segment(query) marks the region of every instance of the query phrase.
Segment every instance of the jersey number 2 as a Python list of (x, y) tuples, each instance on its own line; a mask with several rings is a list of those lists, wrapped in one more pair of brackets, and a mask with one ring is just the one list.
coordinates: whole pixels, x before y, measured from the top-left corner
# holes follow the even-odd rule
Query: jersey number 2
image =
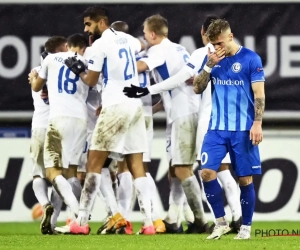
[[(123, 58), (123, 54), (125, 56), (126, 62), (125, 68), (124, 71), (124, 79), (127, 80), (131, 79), (134, 76), (135, 72), (135, 68), (134, 63), (130, 49), (129, 48), (129, 52), (124, 48), (123, 48), (119, 50), (119, 58)], [(132, 59), (131, 60), (131, 61), (133, 69), (133, 74), (129, 74), (128, 71), (129, 63), (130, 65), (130, 59)], [(129, 59), (129, 54), (131, 58)]]
[[(61, 93), (63, 92), (63, 88), (65, 92), (69, 94), (74, 94), (77, 90), (77, 81), (79, 80), (79, 76), (75, 76), (75, 78), (70, 78), (70, 74), (71, 72), (69, 68), (65, 71), (66, 67), (64, 66), (62, 66), (59, 71), (58, 82), (58, 92)], [(65, 79), (63, 82), (63, 78)], [(69, 89), (69, 85), (70, 83), (70, 87)]]

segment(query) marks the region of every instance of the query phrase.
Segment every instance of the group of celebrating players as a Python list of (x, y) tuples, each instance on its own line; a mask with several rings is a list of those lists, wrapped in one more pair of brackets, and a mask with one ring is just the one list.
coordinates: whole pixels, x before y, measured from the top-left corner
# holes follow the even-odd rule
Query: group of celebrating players
[[(181, 217), (183, 213), (189, 227), (184, 233), (209, 233), (208, 239), (217, 239), (231, 232), (237, 233), (234, 239), (249, 239), (255, 204), (255, 193), (251, 175), (262, 174), (258, 145), (262, 140), (262, 120), (265, 104), (263, 67), (260, 57), (254, 52), (241, 46), (235, 42), (228, 22), (215, 16), (208, 16), (201, 27), (202, 40), (205, 46), (198, 49), (190, 55), (183, 46), (172, 42), (168, 39), (168, 21), (160, 15), (149, 16), (143, 23), (144, 41), (129, 35), (129, 27), (124, 21), (118, 21), (110, 24), (107, 11), (98, 6), (87, 8), (83, 14), (85, 32), (89, 34), (89, 41), (83, 34), (74, 34), (67, 38), (55, 36), (48, 39), (41, 57), (41, 65), (33, 69), (29, 74), (35, 110), (32, 121), (32, 134), (30, 154), (33, 161), (33, 189), (36, 197), (44, 210), (40, 228), (43, 234), (90, 234), (90, 228), (88, 224), (95, 199), (97, 195), (103, 199), (108, 215), (105, 222), (98, 230), (97, 234), (134, 234), (129, 217), (132, 204), (137, 198), (144, 223), (138, 234), (183, 233)], [(153, 135), (153, 114), (164, 108), (166, 114), (166, 131), (170, 189), (168, 215), (162, 220), (158, 210), (155, 182), (148, 170), (147, 163), (151, 161), (151, 151)], [(213, 225), (209, 226), (204, 213), (200, 187), (193, 171), (193, 164), (199, 161), (199, 173), (209, 207), (215, 218)], [(63, 202), (68, 206), (69, 214), (66, 225), (61, 227), (56, 226)], [(230, 224), (226, 221), (221, 183), (232, 213), (232, 220)], [(240, 189), (240, 200), (237, 185), (229, 170), (230, 165), (238, 178)], [(49, 200), (45, 177), (51, 182), (53, 189)], [(152, 107), (152, 96), (159, 93), (162, 99)], [(152, 77), (155, 84), (149, 84)]]

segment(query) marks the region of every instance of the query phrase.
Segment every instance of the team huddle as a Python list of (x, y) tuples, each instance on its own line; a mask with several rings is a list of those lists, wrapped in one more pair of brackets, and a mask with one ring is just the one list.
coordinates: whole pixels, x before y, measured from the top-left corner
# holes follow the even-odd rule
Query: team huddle
[[(107, 11), (101, 7), (89, 7), (83, 14), (85, 32), (89, 34), (89, 41), (83, 34), (74, 34), (67, 38), (55, 36), (48, 39), (41, 57), (41, 65), (33, 69), (29, 75), (35, 109), (32, 121), (32, 134), (30, 154), (33, 161), (33, 189), (38, 202), (43, 206), (44, 212), (40, 227), (42, 234), (89, 234), (91, 230), (88, 223), (92, 216), (93, 205), (97, 195), (102, 199), (108, 215), (96, 234), (134, 234), (129, 215), (133, 204), (137, 198), (144, 224), (137, 234), (153, 235), (160, 233), (184, 233), (189, 234), (208, 233), (207, 239), (218, 239), (227, 233), (236, 233), (235, 239), (250, 239), (255, 203), (255, 192), (251, 176), (262, 173), (258, 145), (262, 140), (262, 118), (265, 106), (264, 77), (261, 59), (256, 53), (235, 43), (228, 22), (215, 16), (208, 16), (201, 27), (202, 40), (205, 46), (196, 50), (190, 55), (184, 47), (168, 40), (168, 21), (160, 15), (149, 16), (143, 23), (144, 40), (130, 36), (128, 25), (121, 20), (110, 24)], [(169, 165), (169, 208), (165, 218), (159, 213), (155, 182), (147, 169), (150, 161), (153, 136), (153, 114), (164, 109), (166, 114), (166, 148)], [(209, 207), (215, 218), (214, 223), (209, 227), (204, 211), (200, 186), (193, 172), (193, 165), (199, 163), (199, 174)], [(56, 226), (63, 203), (67, 205), (69, 215), (65, 226)], [(222, 184), (232, 215), (232, 222), (226, 222), (222, 189)], [(239, 197), (237, 185), (229, 170), (230, 165), (238, 178), (240, 193)], [(52, 192), (49, 200), (45, 177), (52, 183)], [(151, 95), (160, 94), (161, 100), (153, 106)], [(188, 224), (187, 231), (182, 231), (182, 213)], [(150, 79), (155, 83), (151, 86)]]

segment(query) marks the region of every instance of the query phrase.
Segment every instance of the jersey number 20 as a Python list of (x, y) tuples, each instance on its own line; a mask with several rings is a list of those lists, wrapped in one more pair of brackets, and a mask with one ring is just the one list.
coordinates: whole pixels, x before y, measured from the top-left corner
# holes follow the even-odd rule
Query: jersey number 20
[[(74, 94), (77, 90), (77, 81), (79, 80), (79, 76), (76, 76), (75, 74), (75, 78), (70, 78), (70, 74), (71, 72), (69, 68), (67, 68), (67, 70), (65, 66), (62, 66), (59, 71), (58, 82), (58, 92), (61, 93), (64, 91), (69, 94)], [(65, 79), (63, 82), (63, 78)], [(64, 70), (66, 69), (66, 71)], [(70, 89), (69, 87), (70, 85)]]
[[(134, 61), (132, 57), (131, 51), (129, 48), (129, 52), (124, 48), (123, 48), (119, 50), (119, 58), (121, 58), (121, 59), (125, 57), (126, 61), (126, 63), (124, 71), (124, 80), (128, 80), (132, 78), (135, 74), (135, 70)], [(131, 58), (131, 62), (133, 69), (133, 74), (129, 74), (128, 71), (129, 66), (130, 62), (130, 60)], [(129, 58), (130, 55), (130, 59)]]

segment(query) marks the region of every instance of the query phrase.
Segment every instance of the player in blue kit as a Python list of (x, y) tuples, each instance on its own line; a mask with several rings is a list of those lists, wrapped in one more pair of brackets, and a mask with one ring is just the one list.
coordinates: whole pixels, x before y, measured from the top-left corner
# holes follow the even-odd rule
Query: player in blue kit
[(206, 196), (213, 209), (216, 220), (216, 225), (212, 233), (207, 239), (218, 239), (224, 234), (228, 232), (228, 224), (225, 219), (224, 205), (222, 195), (222, 190), (217, 180), (217, 172), (221, 162), (227, 152), (229, 152), (233, 168), (238, 177), (241, 193), (240, 199), (242, 210), (242, 225), (238, 234), (234, 239), (250, 239), (251, 227), (255, 204), (255, 192), (252, 180), (252, 175), (261, 174), (261, 165), (258, 145), (262, 140), (262, 118), (265, 106), (264, 80), (264, 74), (261, 59), (255, 52), (241, 46), (234, 42), (229, 23), (221, 19), (217, 19), (211, 23), (206, 33), (209, 40), (216, 50), (212, 54), (209, 48), (208, 53), (205, 59), (200, 73), (194, 80), (194, 90), (198, 93), (202, 93), (206, 88), (209, 81), (211, 81), (212, 87), (212, 111), (208, 131), (204, 139), (201, 153), (202, 173), (203, 182)]

